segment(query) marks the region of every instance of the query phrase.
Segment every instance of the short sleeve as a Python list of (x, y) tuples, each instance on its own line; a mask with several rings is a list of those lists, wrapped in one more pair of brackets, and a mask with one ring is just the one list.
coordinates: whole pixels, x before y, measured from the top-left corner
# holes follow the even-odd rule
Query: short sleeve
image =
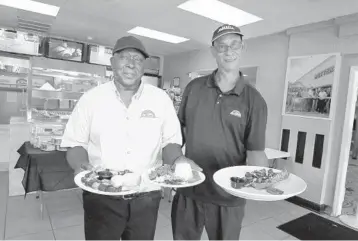
[(184, 127), (186, 126), (186, 113), (188, 98), (191, 91), (191, 84), (189, 83), (184, 90), (182, 97), (181, 103), (180, 106), (178, 113), (178, 117), (181, 125)]
[(262, 97), (257, 99), (252, 108), (251, 114), (249, 120), (246, 131), (246, 149), (250, 151), (261, 151), (265, 149), (266, 135), (267, 116), (268, 114), (267, 109), (267, 105), (264, 99)]
[(78, 102), (75, 107), (70, 117), (66, 126), (64, 134), (62, 138), (61, 147), (68, 147), (68, 148), (72, 147), (81, 146), (87, 149), (89, 140), (90, 130), (90, 125), (92, 116), (91, 112), (91, 103), (87, 95), (83, 95)]
[(173, 104), (171, 100), (167, 94), (165, 94), (163, 101), (165, 104), (165, 113), (163, 125), (162, 130), (162, 146), (163, 148), (167, 145), (170, 144), (175, 144), (182, 145), (182, 136), (180, 123)]

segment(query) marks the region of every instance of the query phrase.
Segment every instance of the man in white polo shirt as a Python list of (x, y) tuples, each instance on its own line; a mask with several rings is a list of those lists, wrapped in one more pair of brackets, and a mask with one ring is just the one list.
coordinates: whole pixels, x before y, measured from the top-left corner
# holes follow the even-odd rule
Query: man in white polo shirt
[[(102, 166), (107, 168), (121, 170), (128, 169), (140, 174), (164, 160), (167, 164), (182, 161), (191, 161), (183, 157), (181, 150), (182, 139), (180, 125), (172, 102), (167, 94), (162, 90), (151, 85), (142, 83), (141, 78), (144, 72), (144, 61), (149, 56), (141, 42), (134, 37), (128, 36), (119, 39), (114, 47), (111, 62), (113, 70), (113, 80), (89, 91), (83, 95), (77, 104), (66, 127), (62, 142), (62, 147), (68, 147), (67, 160), (76, 173), (80, 172), (84, 168)], [(161, 195), (160, 188), (147, 184), (142, 181), (139, 193), (131, 195), (113, 197), (95, 194), (83, 191), (83, 199), (85, 230), (85, 236), (87, 240), (116, 240), (124, 239), (145, 240), (154, 239), (157, 216)]]

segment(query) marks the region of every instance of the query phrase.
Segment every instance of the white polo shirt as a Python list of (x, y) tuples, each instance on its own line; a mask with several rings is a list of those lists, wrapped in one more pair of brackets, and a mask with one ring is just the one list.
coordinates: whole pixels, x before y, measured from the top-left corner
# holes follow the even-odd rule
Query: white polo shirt
[[(121, 170), (128, 169), (138, 173), (143, 174), (150, 168), (162, 163), (161, 153), (163, 147), (170, 143), (182, 144), (181, 128), (172, 102), (167, 94), (162, 90), (154, 86), (142, 83), (138, 91), (132, 98), (132, 102), (128, 108), (123, 103), (113, 81), (111, 81), (94, 88), (82, 96), (78, 102), (66, 126), (65, 132), (62, 139), (61, 147), (71, 147), (82, 146), (88, 151), (89, 161), (92, 165), (96, 166), (100, 165), (106, 168)], [(148, 191), (160, 189), (156, 186), (151, 185), (146, 182), (142, 182), (141, 191)]]

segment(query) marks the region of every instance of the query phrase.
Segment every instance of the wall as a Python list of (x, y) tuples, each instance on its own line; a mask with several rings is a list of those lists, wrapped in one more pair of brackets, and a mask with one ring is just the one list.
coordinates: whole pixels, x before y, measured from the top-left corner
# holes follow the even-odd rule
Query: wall
[[(345, 105), (348, 87), (349, 66), (358, 64), (358, 58), (352, 53), (358, 53), (358, 30), (354, 30), (358, 22), (344, 22), (342, 18), (338, 21), (333, 20), (322, 23), (314, 24), (292, 29), (284, 33), (247, 40), (247, 48), (242, 57), (242, 66), (259, 66), (256, 86), (266, 100), (268, 105), (269, 114), (268, 118), (266, 146), (279, 149), (282, 121), (291, 122), (303, 121), (299, 119), (282, 118), (281, 112), (282, 108), (287, 60), (288, 56), (300, 56), (333, 53), (343, 53), (338, 90), (336, 113), (331, 123), (312, 121), (305, 121), (309, 129), (327, 127), (321, 132), (328, 135), (331, 133), (332, 147), (330, 155), (323, 156), (322, 170), (312, 170), (303, 177), (311, 185), (303, 197), (311, 201), (321, 204), (332, 205), (334, 194), (342, 133)], [(164, 80), (169, 81), (174, 77), (181, 77), (181, 88), (185, 87), (189, 80), (187, 73), (200, 69), (210, 69), (216, 67), (208, 49), (204, 49), (165, 57), (164, 68)], [(311, 144), (312, 138), (308, 137), (306, 145)], [(328, 142), (326, 141), (325, 145), (327, 149)]]
[[(332, 132), (331, 139), (332, 143), (330, 155), (325, 158), (323, 163), (324, 173), (321, 179), (316, 180), (317, 187), (322, 186), (322, 193), (314, 195), (314, 201), (332, 206), (334, 195), (336, 178), (340, 151), (340, 147), (342, 139), (342, 133), (345, 110), (347, 91), (348, 93), (349, 75), (349, 70), (351, 65), (358, 65), (358, 57), (352, 53), (358, 53), (358, 35), (344, 36), (339, 36), (340, 24), (335, 24), (332, 26), (328, 26), (321, 29), (316, 29), (309, 31), (293, 33), (290, 37), (289, 56), (297, 56), (317, 54), (336, 53), (342, 53), (342, 61), (338, 88), (336, 112), (331, 124)], [(345, 28), (350, 25), (354, 25), (357, 23), (346, 23), (340, 26)]]
[[(259, 66), (256, 83), (256, 87), (261, 93), (265, 99), (269, 107), (267, 132), (266, 139), (266, 143), (267, 147), (275, 148), (279, 148), (281, 121), (281, 109), (283, 94), (286, 65), (289, 38), (284, 34), (276, 34), (278, 35), (268, 36), (250, 40), (246, 42), (247, 47), (242, 57), (242, 66)], [(164, 81), (170, 81), (175, 77), (180, 77), (181, 83), (180, 85), (183, 89), (189, 81), (188, 73), (194, 71), (204, 69), (213, 69), (217, 67), (209, 48), (165, 57), (164, 66)]]

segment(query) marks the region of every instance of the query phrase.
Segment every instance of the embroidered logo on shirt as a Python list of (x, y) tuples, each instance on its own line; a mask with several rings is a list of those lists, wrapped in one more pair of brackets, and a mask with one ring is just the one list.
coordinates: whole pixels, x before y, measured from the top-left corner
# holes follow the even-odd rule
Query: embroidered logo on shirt
[(142, 118), (156, 118), (156, 117), (153, 111), (149, 110), (144, 110), (143, 112), (142, 110), (141, 117)]
[(235, 116), (239, 118), (241, 118), (241, 114), (240, 111), (236, 110), (234, 110), (229, 114)]

